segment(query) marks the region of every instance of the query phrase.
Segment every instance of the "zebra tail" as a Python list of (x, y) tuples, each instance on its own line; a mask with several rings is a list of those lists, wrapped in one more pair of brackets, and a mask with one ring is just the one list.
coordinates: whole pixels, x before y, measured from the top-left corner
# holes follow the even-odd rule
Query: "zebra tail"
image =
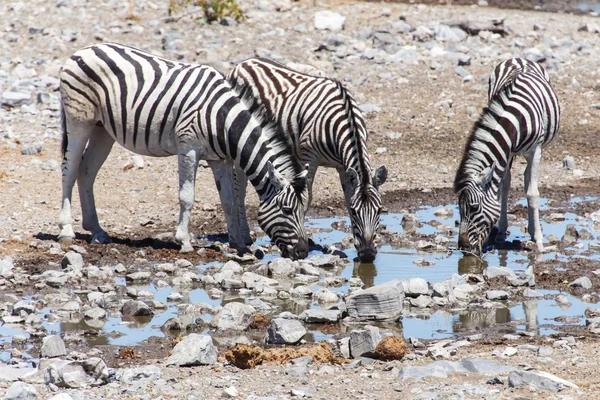
[(62, 139), (61, 148), (62, 156), (64, 157), (66, 153), (68, 145), (68, 141), (67, 126), (66, 117), (64, 107), (61, 103), (60, 116), (61, 123), (62, 129)]

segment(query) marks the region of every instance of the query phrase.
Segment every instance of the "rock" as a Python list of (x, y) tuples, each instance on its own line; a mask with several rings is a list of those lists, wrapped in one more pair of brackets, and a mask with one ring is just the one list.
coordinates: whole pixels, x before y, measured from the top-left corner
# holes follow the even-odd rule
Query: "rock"
[(429, 307), (432, 303), (432, 299), (430, 296), (426, 295), (422, 295), (416, 298), (410, 298), (410, 303), (412, 307), (423, 308)]
[(142, 301), (136, 300), (127, 300), (123, 305), (121, 311), (123, 315), (128, 317), (135, 316), (146, 316), (153, 315), (154, 313), (147, 304)]
[(229, 387), (223, 391), (223, 395), (226, 397), (231, 398), (237, 398), (239, 394), (239, 393), (238, 389), (233, 386), (231, 386)]
[(42, 143), (39, 142), (35, 142), (25, 146), (21, 149), (21, 153), (24, 155), (33, 155), (41, 153), (42, 149)]
[(580, 277), (574, 281), (569, 284), (570, 287), (575, 288), (581, 288), (586, 290), (590, 290), (592, 288), (592, 284), (591, 280), (587, 277)]
[(558, 295), (557, 295), (555, 299), (556, 303), (560, 306), (568, 307), (572, 304), (570, 301), (565, 295), (560, 294)]
[(299, 315), (299, 319), (306, 323), (334, 323), (338, 322), (340, 315), (340, 310), (325, 310), (311, 309), (307, 309)]
[(290, 294), (292, 298), (303, 298), (312, 296), (312, 292), (308, 286), (304, 285), (300, 285), (302, 286), (298, 286), (291, 290)]
[(336, 255), (322, 254), (324, 255), (317, 255), (310, 257), (307, 261), (311, 263), (314, 267), (323, 268), (327, 268), (334, 267), (340, 264), (341, 260), (340, 256)]
[[(0, 382), (12, 382), (16, 381), (20, 379), (24, 376), (38, 371), (34, 368), (17, 368), (9, 366), (0, 365)], [(14, 335), (13, 337), (13, 342), (16, 342)]]
[(32, 104), (33, 100), (31, 94), (32, 93), (28, 93), (9, 91), (4, 91), (0, 99), (1, 105), (7, 107), (11, 108), (18, 107), (25, 105)]
[(173, 348), (172, 354), (167, 360), (167, 365), (185, 366), (206, 365), (214, 365), (217, 361), (217, 349), (214, 345), (211, 337), (207, 335), (192, 334), (187, 336)]
[(350, 334), (350, 353), (352, 358), (357, 358), (364, 355), (369, 355), (373, 353), (382, 338), (378, 328), (373, 326), (368, 325), (361, 329), (355, 329)]
[(44, 338), (42, 343), (41, 352), (41, 357), (52, 358), (66, 355), (67, 353), (64, 342), (59, 336), (55, 335), (51, 335)]
[(68, 251), (64, 256), (60, 263), (61, 267), (68, 272), (71, 271), (81, 271), (83, 268), (83, 257), (79, 253), (72, 251)]
[(320, 303), (335, 303), (338, 301), (338, 297), (336, 293), (332, 291), (325, 288), (322, 288), (317, 291), (313, 293), (313, 300)]
[(141, 271), (129, 274), (125, 277), (127, 281), (136, 282), (142, 282), (149, 281), (151, 277), (151, 272), (147, 271)]
[(143, 380), (151, 381), (153, 382), (161, 378), (161, 371), (159, 367), (152, 365), (145, 366), (136, 368), (124, 368), (116, 370), (115, 377), (117, 381), (126, 384), (131, 384)]
[(211, 325), (219, 330), (224, 330), (228, 329), (235, 330), (245, 330), (252, 322), (253, 316), (256, 312), (254, 307), (244, 304), (236, 302), (228, 303), (216, 314), (211, 322)]
[(527, 298), (540, 298), (544, 297), (544, 295), (538, 291), (528, 288), (526, 288), (523, 292), (523, 296)]
[(429, 289), (427, 281), (421, 278), (413, 278), (406, 280), (402, 280), (402, 283), (405, 295), (408, 297), (412, 297), (416, 298), (422, 295), (429, 295)]
[(84, 318), (90, 320), (102, 320), (106, 318), (107, 314), (105, 310), (99, 307), (95, 307), (86, 311), (84, 314)]
[(96, 386), (107, 383), (109, 375), (109, 371), (104, 361), (99, 358), (90, 358), (83, 361), (71, 361), (59, 360), (46, 368), (44, 378), (44, 382), (48, 385), (54, 385), (59, 387), (74, 388), (84, 388), (90, 386)]
[(505, 291), (499, 290), (489, 290), (487, 291), (486, 292), (486, 297), (487, 299), (492, 301), (499, 300), (507, 300), (509, 297), (509, 293)]
[(241, 278), (241, 280), (245, 285), (246, 288), (251, 289), (267, 286), (277, 286), (279, 281), (267, 277), (250, 272), (244, 272)]
[(575, 161), (573, 157), (571, 156), (566, 156), (563, 160), (562, 165), (563, 163), (563, 168), (570, 170), (574, 170), (575, 168)]
[(292, 319), (274, 318), (267, 329), (266, 338), (266, 342), (270, 344), (296, 344), (302, 339), (307, 332), (302, 323), (297, 320)]
[(484, 277), (487, 279), (491, 279), (499, 277), (505, 277), (509, 279), (514, 279), (518, 278), (514, 271), (506, 267), (487, 267), (483, 272)]
[(461, 361), (455, 362), (443, 360), (434, 362), (420, 366), (408, 366), (404, 367), (400, 370), (399, 377), (402, 381), (412, 378), (419, 380), (425, 377), (447, 378), (449, 374), (456, 373), (475, 373), (490, 376), (502, 374), (515, 370), (514, 367), (502, 365), (492, 361), (477, 359), (469, 359)]
[(36, 310), (35, 307), (22, 301), (19, 301), (13, 305), (12, 315), (18, 316), (19, 315), (23, 315), (27, 314), (27, 315), (35, 313)]
[(393, 280), (382, 284), (377, 285), (362, 291), (358, 291), (348, 296), (345, 300), (348, 315), (352, 318), (359, 320), (375, 320), (394, 319), (399, 317), (402, 313), (402, 305), (405, 296), (402, 281), (398, 280)]
[(8, 256), (5, 256), (4, 258), (0, 260), (0, 277), (7, 278), (11, 278), (13, 275), (12, 268), (13, 270), (14, 266), (12, 259)]
[(320, 12), (315, 13), (314, 22), (315, 28), (319, 30), (323, 30), (338, 31), (344, 29), (345, 17), (337, 13), (328, 10), (318, 11)]
[(38, 393), (34, 386), (27, 383), (21, 382), (14, 382), (8, 389), (2, 400), (36, 400), (38, 397)]
[(296, 264), (298, 263), (286, 258), (277, 258), (272, 261), (268, 264), (269, 271), (272, 276), (289, 277), (296, 275)]
[(183, 331), (185, 330), (185, 326), (183, 322), (178, 318), (170, 318), (162, 325), (160, 329), (164, 332), (175, 331)]
[(509, 387), (516, 388), (523, 386), (526, 386), (533, 390), (541, 390), (554, 392), (558, 392), (564, 387), (570, 387), (576, 389), (580, 387), (569, 381), (565, 380), (547, 372), (541, 371), (526, 371), (520, 370), (518, 371), (513, 371), (509, 374), (508, 379)]
[(295, 367), (289, 368), (285, 371), (286, 375), (293, 376), (298, 376), (305, 375), (309, 374), (309, 370), (307, 367), (303, 366), (304, 367)]

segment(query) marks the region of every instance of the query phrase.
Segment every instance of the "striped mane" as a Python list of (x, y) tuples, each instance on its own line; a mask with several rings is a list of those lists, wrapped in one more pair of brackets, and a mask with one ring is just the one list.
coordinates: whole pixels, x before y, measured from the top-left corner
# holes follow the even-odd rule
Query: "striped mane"
[(232, 89), (248, 109), (254, 118), (260, 125), (270, 147), (276, 156), (271, 160), (276, 168), (281, 172), (294, 188), (297, 193), (300, 193), (306, 189), (306, 180), (299, 178), (304, 169), (296, 156), (292, 140), (282, 129), (268, 109), (254, 98), (250, 88), (236, 82)]
[(349, 131), (354, 140), (357, 151), (356, 157), (358, 162), (357, 172), (359, 175), (363, 188), (366, 188), (371, 181), (371, 170), (368, 153), (366, 146), (367, 134), (365, 131), (364, 139), (357, 128), (356, 120), (357, 118), (354, 110), (357, 106), (354, 100), (347, 90), (339, 80), (333, 80), (341, 94), (346, 116), (347, 118)]

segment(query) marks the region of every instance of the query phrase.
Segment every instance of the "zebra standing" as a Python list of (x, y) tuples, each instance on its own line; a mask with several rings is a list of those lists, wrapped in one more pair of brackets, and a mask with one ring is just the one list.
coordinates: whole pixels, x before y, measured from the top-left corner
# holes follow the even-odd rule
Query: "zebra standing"
[(108, 234), (100, 227), (94, 201), (93, 186), (97, 173), (107, 157), (115, 141), (134, 153), (160, 157), (178, 155), (180, 214), (175, 240), (182, 245), (181, 252), (192, 252), (188, 228), (194, 197), (195, 178), (199, 160), (206, 159), (213, 172), (225, 214), (232, 247), (245, 248), (237, 217), (238, 201), (234, 191), (234, 168), (243, 169), (256, 189), (260, 200), (258, 219), (260, 225), (287, 257), (304, 259), (308, 252), (308, 241), (304, 225), (304, 206), (301, 199), (306, 196), (306, 171), (294, 156), (289, 137), (283, 134), (258, 111), (250, 112), (221, 74), (211, 67), (171, 61), (133, 48), (116, 44), (99, 44), (82, 49), (73, 54), (62, 69), (60, 86), (63, 119), (62, 206), (59, 219), (60, 232), (59, 240), (74, 239), (71, 212), (71, 197), (74, 184), (77, 179), (82, 208), (83, 228), (92, 232), (92, 242), (109, 242)]
[(539, 201), (538, 180), (542, 149), (553, 140), (559, 130), (560, 110), (558, 100), (550, 85), (550, 79), (544, 68), (535, 62), (520, 58), (514, 58), (498, 64), (489, 78), (489, 103), (474, 126), (454, 181), (454, 192), (459, 195), (460, 224), (459, 233), (459, 248), (480, 253), (495, 223), (499, 220), (497, 243), (505, 242), (507, 226), (507, 203), (511, 180), (510, 170), (514, 155), (519, 154), (526, 156), (527, 162), (524, 179), (528, 205), (528, 230), (539, 251), (543, 251), (543, 240), (539, 216)]
[[(386, 181), (387, 168), (383, 165), (373, 172), (367, 150), (367, 132), (365, 122), (355, 101), (343, 86), (335, 80), (307, 75), (290, 69), (274, 61), (258, 58), (242, 61), (227, 77), (236, 91), (244, 97), (253, 100), (249, 107), (253, 109), (263, 105), (285, 132), (290, 135), (297, 153), (308, 168), (308, 187), (309, 199), (305, 202), (308, 208), (312, 198), (312, 185), (317, 168), (322, 165), (337, 168), (343, 189), (346, 206), (349, 212), (356, 246), (361, 261), (372, 262), (377, 252), (374, 242), (383, 202), (377, 188)], [(245, 185), (241, 175), (239, 188), (242, 196)], [(240, 212), (240, 220), (245, 220), (243, 208)]]

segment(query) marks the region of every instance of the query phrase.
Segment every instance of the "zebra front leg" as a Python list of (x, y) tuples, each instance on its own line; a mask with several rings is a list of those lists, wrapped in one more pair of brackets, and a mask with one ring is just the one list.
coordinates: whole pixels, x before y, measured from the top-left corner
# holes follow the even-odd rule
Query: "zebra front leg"
[(542, 150), (539, 145), (527, 159), (528, 163), (525, 172), (525, 187), (528, 204), (528, 230), (531, 236), (531, 240), (536, 243), (538, 251), (543, 251), (543, 239), (540, 221), (539, 218), (539, 198), (538, 181)]
[(65, 118), (64, 124), (63, 143), (66, 141), (66, 146), (64, 150), (62, 165), (62, 200), (61, 209), (58, 222), (60, 230), (58, 237), (58, 242), (73, 240), (75, 235), (72, 224), (72, 218), (71, 201), (73, 188), (78, 175), (83, 153), (90, 136), (92, 127), (87, 124), (79, 122), (78, 123), (66, 121), (66, 116), (62, 116)]
[(234, 166), (234, 179), (235, 201), (238, 217), (240, 235), (244, 244), (248, 246), (253, 245), (253, 240), (250, 234), (250, 230), (247, 218), (245, 205), (246, 189), (248, 180), (243, 170), (237, 166)]
[(239, 216), (235, 198), (236, 196), (234, 181), (234, 166), (232, 161), (228, 160), (226, 161), (216, 161), (208, 162), (213, 172), (214, 177), (220, 197), (221, 205), (225, 215), (229, 238), (229, 246), (239, 250), (248, 251), (240, 231)]
[(109, 134), (104, 127), (98, 126), (94, 126), (89, 143), (84, 153), (79, 169), (79, 175), (77, 180), (80, 199), (82, 210), (82, 225), (84, 229), (92, 233), (91, 243), (110, 243), (110, 236), (100, 227), (96, 210), (94, 197), (93, 186), (98, 172), (108, 156), (114, 143), (114, 139)]
[(495, 243), (498, 244), (503, 245), (506, 239), (506, 235), (508, 227), (507, 214), (508, 197), (511, 185), (511, 170), (512, 160), (509, 160), (506, 167), (505, 174), (503, 178), (501, 191), (500, 196), (501, 210), (500, 217), (498, 225), (498, 232), (495, 239)]
[(180, 151), (178, 155), (179, 185), (180, 215), (177, 230), (175, 236), (175, 242), (181, 245), (180, 253), (189, 253), (193, 252), (189, 230), (190, 216), (195, 197), (195, 185), (196, 173), (198, 165), (198, 152), (192, 148), (186, 151)]

